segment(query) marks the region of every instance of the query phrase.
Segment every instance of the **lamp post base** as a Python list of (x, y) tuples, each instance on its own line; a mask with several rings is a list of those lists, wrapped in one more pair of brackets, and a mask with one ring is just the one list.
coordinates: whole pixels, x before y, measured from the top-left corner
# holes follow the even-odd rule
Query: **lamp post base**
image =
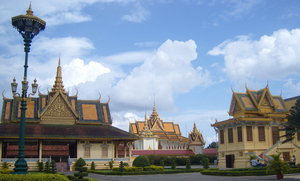
[(15, 163), (15, 168), (13, 170), (15, 171), (11, 174), (28, 174), (27, 169), (28, 171), (27, 163), (25, 159), (18, 159)]

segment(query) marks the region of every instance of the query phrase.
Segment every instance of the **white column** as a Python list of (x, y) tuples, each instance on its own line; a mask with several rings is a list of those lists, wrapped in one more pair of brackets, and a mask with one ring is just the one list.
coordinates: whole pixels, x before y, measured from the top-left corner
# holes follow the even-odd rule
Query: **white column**
[(127, 142), (124, 141), (124, 158), (126, 158), (127, 153), (126, 149), (127, 150), (126, 148), (127, 146)]
[(114, 162), (115, 158), (115, 147), (116, 143), (114, 141), (112, 145), (113, 146), (112, 153), (112, 159)]
[(117, 142), (116, 147), (116, 158), (118, 158), (118, 154), (119, 142)]
[(131, 148), (132, 142), (129, 142), (129, 161), (131, 161)]
[(42, 160), (42, 140), (39, 140), (39, 162), (43, 161)]

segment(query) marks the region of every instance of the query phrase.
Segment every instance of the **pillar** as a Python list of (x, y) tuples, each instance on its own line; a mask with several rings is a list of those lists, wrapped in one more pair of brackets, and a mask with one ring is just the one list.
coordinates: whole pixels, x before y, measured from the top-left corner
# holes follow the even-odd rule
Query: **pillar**
[(129, 142), (129, 161), (131, 161), (131, 148), (132, 142)]
[(118, 154), (119, 142), (117, 142), (116, 147), (116, 158), (118, 158)]
[(126, 146), (127, 148), (127, 142), (124, 141), (124, 158), (128, 157), (127, 156), (127, 151)]
[(112, 155), (112, 159), (114, 162), (115, 158), (114, 160), (115, 156), (115, 147), (116, 143), (114, 142), (113, 141), (113, 146), (112, 153), (113, 151)]
[(0, 162), (2, 162), (2, 145), (3, 143), (1, 139), (0, 140)]
[(39, 140), (39, 162), (43, 161), (42, 160), (42, 140)]

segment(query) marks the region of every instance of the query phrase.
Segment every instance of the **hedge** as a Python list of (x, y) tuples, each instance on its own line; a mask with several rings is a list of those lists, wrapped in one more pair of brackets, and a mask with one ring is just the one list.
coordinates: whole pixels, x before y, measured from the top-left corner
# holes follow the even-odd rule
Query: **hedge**
[(209, 159), (209, 163), (212, 163), (212, 165), (217, 158), (216, 155), (210, 155), (200, 154), (198, 155), (190, 155), (182, 157), (171, 156), (165, 155), (147, 155), (148, 160), (149, 158), (150, 163), (152, 163), (155, 165), (160, 165), (162, 159), (163, 161), (165, 166), (169, 166), (172, 164), (172, 160), (175, 160), (177, 166), (182, 165), (186, 165), (186, 161), (187, 157), (190, 161), (192, 166), (193, 165), (199, 165), (201, 160), (204, 158), (208, 158)]
[(15, 181), (42, 181), (40, 180), (47, 181), (54, 181), (52, 180), (59, 181), (69, 181), (69, 180), (66, 176), (58, 174), (34, 174), (20, 175), (4, 174), (0, 174), (0, 181), (8, 181), (12, 180)]
[[(126, 172), (114, 172), (110, 171), (92, 170), (88, 170), (88, 172), (97, 174), (108, 175), (146, 175), (163, 174), (169, 174), (182, 173), (199, 172), (204, 169), (179, 169), (173, 170), (165, 169), (162, 171), (163, 170), (153, 171), (142, 171)], [(134, 167), (130, 167), (128, 168), (132, 168)], [(138, 168), (137, 166), (136, 168)]]
[(10, 174), (15, 171), (13, 170), (5, 169), (1, 169), (3, 170), (0, 170), (0, 174)]
[[(265, 166), (264, 168), (256, 169), (246, 169), (248, 168), (242, 169), (224, 170), (217, 170), (207, 169), (200, 171), (202, 175), (207, 175), (224, 176), (254, 176), (271, 175), (276, 175), (276, 173), (275, 172), (271, 172), (267, 173), (266, 170)], [(290, 168), (286, 174), (296, 173), (300, 173), (300, 168)]]

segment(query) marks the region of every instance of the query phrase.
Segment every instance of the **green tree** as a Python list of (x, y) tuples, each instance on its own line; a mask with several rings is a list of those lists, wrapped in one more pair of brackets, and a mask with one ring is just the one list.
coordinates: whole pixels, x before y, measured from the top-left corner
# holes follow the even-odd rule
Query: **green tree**
[(44, 171), (45, 173), (49, 173), (50, 171), (50, 165), (48, 160), (45, 164), (45, 170)]
[(124, 165), (123, 161), (121, 161), (119, 167), (119, 171), (122, 172), (124, 171)]
[(76, 161), (75, 166), (75, 170), (80, 172), (74, 174), (75, 177), (77, 177), (79, 178), (75, 180), (78, 180), (87, 181), (90, 179), (83, 179), (83, 177), (88, 176), (88, 173), (85, 171), (87, 171), (87, 167), (83, 167), (87, 164), (86, 163), (81, 157)]
[(91, 168), (89, 169), (94, 170), (95, 170), (95, 163), (93, 161), (91, 164)]
[(206, 148), (207, 149), (213, 148), (217, 148), (218, 143), (217, 142), (213, 142), (209, 144)]
[(175, 160), (172, 160), (171, 165), (171, 169), (174, 170), (176, 169), (176, 164)]
[(285, 131), (286, 134), (280, 137), (285, 137), (286, 139), (282, 142), (285, 143), (289, 141), (292, 141), (295, 137), (295, 133), (296, 133), (300, 132), (300, 113), (300, 99), (298, 99), (293, 107), (291, 108), (290, 113), (287, 117), (288, 119), (288, 123), (286, 127), (282, 129), (279, 130), (281, 131)]
[(54, 174), (57, 173), (56, 163), (55, 160), (52, 160), (50, 164), (50, 173)]
[(187, 157), (186, 162), (186, 169), (191, 169), (191, 164), (189, 159)]
[(147, 157), (141, 155), (136, 158), (135, 159), (133, 162), (133, 166), (139, 167), (143, 167), (150, 166), (150, 162)]
[(160, 166), (164, 167), (164, 161), (162, 159), (160, 162)]
[(208, 169), (209, 167), (209, 159), (207, 158), (203, 158), (201, 161), (201, 166), (202, 164), (203, 168)]

